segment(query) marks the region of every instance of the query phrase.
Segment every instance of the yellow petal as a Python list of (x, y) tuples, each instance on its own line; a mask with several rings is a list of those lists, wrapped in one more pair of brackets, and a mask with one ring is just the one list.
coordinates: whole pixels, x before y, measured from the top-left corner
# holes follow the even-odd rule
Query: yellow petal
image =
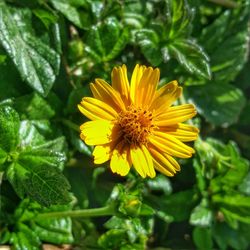
[(94, 163), (97, 164), (101, 164), (107, 161), (111, 158), (111, 143), (107, 143), (109, 144), (95, 146), (93, 153), (94, 159)]
[(81, 133), (80, 135), (82, 140), (84, 140), (87, 145), (97, 145), (104, 144), (108, 143), (112, 141), (112, 139), (116, 137), (114, 130), (114, 125), (112, 122), (104, 120), (98, 120), (94, 121), (89, 121), (80, 126)]
[(110, 120), (114, 120), (117, 116), (117, 112), (111, 107), (102, 101), (99, 100), (94, 98), (88, 97), (84, 97), (80, 105), (78, 105), (79, 110), (87, 117), (92, 120), (97, 120), (101, 119)]
[(163, 112), (168, 109), (177, 98), (179, 98), (182, 93), (182, 88), (180, 87), (178, 87), (178, 82), (176, 81), (172, 81), (159, 89), (156, 93), (154, 97), (154, 99), (150, 107), (150, 110), (154, 110), (155, 111), (155, 115), (157, 115)]
[(121, 110), (125, 110), (125, 106), (123, 101), (121, 98), (120, 94), (108, 84), (108, 83), (101, 79), (96, 79), (94, 85), (92, 82), (90, 85), (91, 90), (95, 98), (96, 98), (102, 101), (112, 107), (117, 111), (120, 112)]
[(181, 141), (186, 142), (196, 140), (198, 137), (199, 129), (191, 125), (180, 123), (173, 125), (164, 127), (160, 127), (159, 130), (165, 133), (169, 134), (173, 136)]
[(193, 104), (182, 104), (184, 105), (180, 105), (171, 107), (165, 112), (159, 115), (155, 118), (155, 125), (158, 126), (168, 126), (183, 122), (193, 117), (197, 114), (197, 112)]
[(140, 147), (131, 146), (130, 151), (131, 158), (133, 165), (138, 173), (144, 178), (147, 176), (154, 178), (155, 176), (155, 170), (154, 170), (152, 158), (146, 147), (143, 145)]
[(130, 97), (133, 103), (135, 103), (135, 99), (138, 94), (138, 89), (140, 81), (144, 71), (146, 70), (146, 66), (141, 66), (137, 64), (134, 69), (132, 75), (131, 79), (130, 92)]
[(180, 167), (177, 161), (172, 157), (161, 151), (153, 146), (152, 145), (149, 149), (151, 154), (153, 158), (154, 165), (157, 170), (168, 176), (173, 176), (176, 172), (180, 170)]
[(194, 152), (195, 152), (194, 149), (186, 145), (179, 140), (174, 137), (174, 136), (166, 134), (167, 133), (159, 132), (155, 131), (150, 137), (149, 135), (149, 141), (157, 148), (170, 155), (182, 158), (187, 158), (191, 157)]
[(138, 90), (138, 92), (135, 98), (135, 103), (139, 104), (137, 105), (142, 107), (147, 106), (148, 108), (152, 102), (156, 92), (156, 88), (158, 84), (160, 75), (160, 72), (158, 68), (154, 69), (150, 67), (148, 67), (143, 73), (143, 74), (139, 83)]
[(125, 65), (122, 65), (122, 67), (114, 67), (114, 68), (111, 74), (112, 82), (112, 87), (121, 95), (122, 99), (126, 105), (129, 105), (129, 83), (127, 75), (127, 69)]
[(130, 170), (130, 167), (131, 163), (129, 160), (129, 151), (128, 147), (123, 145), (123, 142), (121, 142), (113, 151), (110, 163), (111, 172), (116, 173), (122, 176), (126, 176)]

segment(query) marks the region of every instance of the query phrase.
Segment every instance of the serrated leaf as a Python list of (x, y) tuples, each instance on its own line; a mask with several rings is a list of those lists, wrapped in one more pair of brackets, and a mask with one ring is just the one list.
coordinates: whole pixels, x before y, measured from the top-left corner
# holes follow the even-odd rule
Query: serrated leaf
[(143, 54), (150, 63), (155, 66), (158, 66), (163, 60), (161, 52), (160, 44), (160, 40), (157, 33), (153, 30), (147, 29), (143, 29), (136, 32), (136, 41), (140, 47)]
[(22, 163), (13, 163), (7, 170), (7, 177), (10, 182), (13, 186), (18, 195), (23, 198), (25, 192), (33, 199), (39, 203), (45, 206), (49, 206), (55, 204), (67, 204), (71, 200), (68, 191), (70, 186), (67, 180), (58, 169), (50, 167), (50, 168), (45, 165), (40, 164), (36, 163), (36, 165), (22, 165)]
[(19, 117), (15, 110), (12, 108), (8, 106), (2, 106), (4, 107), (0, 107), (0, 148), (4, 151), (9, 153), (10, 152), (14, 150), (17, 146), (19, 142), (18, 129), (19, 131), (20, 122)]
[(186, 39), (180, 39), (173, 41), (169, 46), (169, 50), (171, 55), (176, 58), (181, 65), (190, 73), (204, 78), (209, 79), (211, 78), (211, 74), (209, 62), (209, 59), (207, 55), (201, 46), (197, 44), (194, 40)]
[(59, 69), (60, 63), (60, 57), (58, 53), (34, 35), (34, 31), (31, 24), (32, 12), (27, 9), (10, 8), (2, 2), (0, 4), (0, 42), (13, 61), (23, 79), (34, 89), (42, 95), (46, 96), (52, 87)]
[(246, 101), (244, 96), (241, 90), (229, 84), (224, 84), (214, 83), (209, 85), (190, 87), (188, 90), (189, 97), (195, 104), (200, 114), (204, 116), (206, 120), (215, 125), (220, 126), (224, 126), (226, 127), (236, 122), (237, 121), (241, 111), (244, 106)]

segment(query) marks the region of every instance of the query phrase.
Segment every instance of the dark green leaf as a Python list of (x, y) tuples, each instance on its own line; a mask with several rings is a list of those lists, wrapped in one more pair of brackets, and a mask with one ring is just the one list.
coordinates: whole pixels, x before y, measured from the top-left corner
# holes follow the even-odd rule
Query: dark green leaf
[(168, 10), (168, 20), (170, 24), (170, 31), (169, 35), (170, 39), (175, 39), (179, 37), (187, 36), (190, 32), (191, 28), (191, 22), (193, 18), (194, 10), (189, 7), (188, 2), (189, 1), (183, 0), (177, 0), (175, 1), (167, 0)]
[(58, 18), (55, 15), (48, 11), (43, 9), (37, 9), (33, 10), (33, 12), (43, 23), (47, 29), (51, 26), (49, 25), (56, 23)]
[(77, 1), (74, 5), (74, 2), (66, 0), (50, 0), (54, 7), (56, 9), (60, 12), (69, 20), (74, 24), (80, 28), (84, 28), (87, 29), (90, 24), (90, 18), (88, 12), (80, 11), (77, 7), (81, 4), (85, 2), (86, 1), (79, 1), (79, 4)]
[(172, 188), (170, 180), (166, 177), (162, 175), (158, 175), (153, 179), (148, 180), (147, 182), (148, 188), (149, 186), (150, 191), (162, 192), (166, 195), (168, 195), (172, 193)]
[(248, 45), (248, 29), (249, 11), (246, 9), (250, 8), (246, 4), (246, 7), (242, 7), (242, 9), (236, 17), (233, 12), (226, 11), (210, 25), (203, 30), (202, 38), (201, 39), (204, 46), (211, 56), (211, 69), (213, 73), (214, 81), (221, 82), (225, 83), (233, 80), (238, 73), (243, 67), (247, 59)]
[(12, 59), (23, 79), (33, 88), (42, 95), (46, 96), (51, 88), (54, 82), (60, 66), (60, 55), (38, 38), (34, 36), (34, 32), (31, 23), (32, 12), (27, 9), (18, 9), (10, 8), (2, 2), (0, 4), (0, 41), (8, 54)]
[(104, 20), (106, 21), (95, 26), (92, 26), (88, 33), (86, 41), (87, 44), (85, 48), (86, 52), (97, 62), (108, 61), (116, 57), (126, 45), (128, 41), (128, 32), (127, 28), (122, 31), (119, 23), (116, 18), (111, 17)]
[(4, 106), (6, 107), (0, 107), (0, 148), (6, 152), (10, 152), (15, 150), (19, 142), (18, 129), (19, 131), (20, 122), (19, 117), (15, 110), (8, 106)]
[(54, 111), (48, 103), (42, 97), (35, 93), (33, 94), (27, 95), (16, 99), (14, 107), (19, 112), (17, 113), (21, 113), (21, 118), (23, 119), (36, 120), (49, 119), (55, 115)]
[(139, 30), (136, 34), (136, 42), (137, 42), (141, 49), (143, 54), (146, 58), (152, 65), (157, 66), (163, 61), (161, 50), (159, 42), (160, 42), (160, 40), (157, 33), (153, 30), (147, 29), (149, 30), (145, 29), (143, 30)]
[[(56, 244), (68, 244), (73, 242), (72, 229), (72, 223), (71, 218), (67, 217), (63, 218), (43, 218), (39, 219), (39, 218), (35, 219), (31, 224), (31, 228), (36, 234), (38, 236), (40, 240), (51, 243)], [(47, 213), (59, 211), (64, 211), (69, 209), (69, 207), (67, 206), (51, 206), (51, 207), (47, 209), (43, 209), (42, 213)]]
[(195, 104), (200, 114), (204, 116), (206, 120), (207, 120), (213, 124), (219, 126), (228, 126), (236, 122), (239, 116), (241, 111), (245, 104), (245, 98), (241, 90), (234, 87), (230, 85), (226, 84), (213, 83), (208, 85), (191, 87), (188, 90), (189, 97)]
[(197, 249), (202, 250), (212, 250), (213, 248), (212, 233), (211, 228), (209, 228), (195, 227), (194, 231), (193, 232), (193, 239), (197, 248)]
[(188, 39), (180, 39), (173, 41), (169, 46), (169, 50), (171, 55), (176, 58), (183, 67), (190, 73), (204, 78), (209, 79), (211, 78), (211, 74), (209, 62), (209, 59), (207, 55), (201, 46), (197, 44), (194, 40)]

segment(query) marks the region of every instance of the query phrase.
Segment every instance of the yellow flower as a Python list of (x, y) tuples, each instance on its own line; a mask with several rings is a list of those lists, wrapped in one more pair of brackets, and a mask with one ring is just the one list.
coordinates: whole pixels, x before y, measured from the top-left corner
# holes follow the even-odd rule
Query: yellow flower
[(112, 87), (102, 79), (96, 79), (95, 83), (91, 83), (90, 87), (94, 97), (84, 97), (78, 107), (81, 112), (92, 121), (86, 122), (80, 126), (81, 134), (81, 138), (86, 144), (95, 146), (93, 153), (95, 164), (102, 164), (110, 159), (110, 167), (113, 172), (123, 176), (127, 175), (132, 165), (139, 174), (144, 178), (148, 176), (152, 178), (156, 176), (155, 169), (168, 176), (172, 176), (181, 169), (174, 157), (187, 158), (191, 157), (195, 150), (182, 142), (192, 141), (196, 139), (199, 131), (196, 127), (182, 123), (196, 115), (195, 107), (191, 104), (185, 104), (177, 106), (171, 106), (174, 101), (182, 94), (182, 88), (178, 86), (177, 80), (169, 83), (157, 90), (160, 74), (159, 69), (150, 67), (136, 65), (131, 78), (130, 85), (127, 76), (127, 69), (124, 64), (122, 67), (115, 67), (112, 72)]

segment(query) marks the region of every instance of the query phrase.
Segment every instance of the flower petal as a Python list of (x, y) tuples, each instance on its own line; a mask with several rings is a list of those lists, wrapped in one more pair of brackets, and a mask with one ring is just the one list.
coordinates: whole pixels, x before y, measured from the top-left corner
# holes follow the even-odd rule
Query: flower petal
[(131, 162), (129, 159), (129, 150), (128, 146), (124, 146), (124, 143), (122, 142), (118, 144), (118, 145), (113, 151), (110, 163), (111, 172), (116, 173), (122, 176), (126, 176), (130, 170)]
[(164, 127), (160, 127), (159, 130), (168, 134), (172, 135), (177, 139), (184, 142), (192, 141), (197, 139), (199, 131), (199, 129), (191, 125), (185, 124), (183, 123), (179, 123), (174, 125)]
[(144, 178), (147, 176), (154, 178), (156, 174), (155, 175), (155, 170), (154, 170), (152, 158), (146, 147), (143, 145), (140, 147), (131, 146), (130, 150), (130, 154), (133, 165), (138, 173)]
[(159, 89), (156, 93), (154, 97), (154, 99), (150, 107), (150, 110), (154, 110), (155, 112), (155, 116), (167, 110), (177, 98), (179, 98), (182, 93), (182, 88), (180, 87), (178, 87), (178, 82), (176, 81), (172, 81)]
[(135, 103), (135, 99), (138, 94), (138, 90), (139, 84), (145, 70), (146, 70), (146, 66), (141, 66), (137, 64), (134, 69), (132, 75), (131, 79), (130, 92), (130, 97), (133, 103)]
[(102, 119), (109, 120), (113, 120), (117, 117), (117, 113), (114, 109), (104, 102), (94, 98), (88, 97), (84, 97), (80, 105), (78, 105), (79, 110), (87, 117), (92, 120), (98, 120)]
[(82, 140), (84, 140), (87, 145), (92, 145), (105, 144), (111, 142), (113, 138), (116, 138), (117, 134), (115, 130), (115, 126), (112, 122), (104, 120), (97, 120), (95, 121), (90, 121), (86, 122), (80, 126), (81, 133), (80, 136)]
[(182, 104), (184, 105), (180, 105), (171, 107), (165, 112), (157, 116), (154, 123), (155, 123), (156, 126), (168, 126), (183, 122), (193, 117), (197, 114), (197, 112), (194, 105), (192, 104)]
[(115, 109), (116, 111), (120, 112), (121, 110), (125, 110), (125, 106), (123, 101), (121, 98), (120, 94), (108, 84), (108, 83), (101, 79), (96, 79), (94, 84), (92, 83), (91, 82), (90, 87), (94, 97), (104, 102)]
[(170, 155), (182, 158), (187, 158), (191, 157), (194, 152), (195, 152), (194, 149), (186, 145), (179, 140), (174, 137), (174, 136), (166, 134), (166, 133), (156, 131), (150, 136), (149, 137), (149, 141), (157, 148), (161, 151), (162, 151)]
[(129, 83), (127, 75), (127, 70), (126, 65), (122, 65), (122, 67), (114, 67), (114, 68), (111, 74), (112, 82), (112, 87), (121, 95), (122, 99), (126, 105), (129, 105)]
[(156, 92), (156, 88), (158, 84), (160, 75), (160, 72), (158, 68), (154, 69), (150, 67), (148, 67), (144, 72), (139, 84), (139, 92), (137, 96), (138, 98), (137, 100), (138, 104), (142, 106), (143, 107), (147, 106), (148, 108), (152, 102)]
[(100, 145), (95, 146), (93, 153), (94, 159), (94, 163), (97, 164), (101, 164), (107, 161), (111, 158), (111, 143), (106, 143), (108, 144)]
[(180, 170), (180, 167), (178, 163), (174, 158), (163, 152), (152, 146), (148, 149), (150, 149), (150, 152), (153, 158), (154, 165), (157, 170), (168, 176), (173, 176), (176, 172)]

